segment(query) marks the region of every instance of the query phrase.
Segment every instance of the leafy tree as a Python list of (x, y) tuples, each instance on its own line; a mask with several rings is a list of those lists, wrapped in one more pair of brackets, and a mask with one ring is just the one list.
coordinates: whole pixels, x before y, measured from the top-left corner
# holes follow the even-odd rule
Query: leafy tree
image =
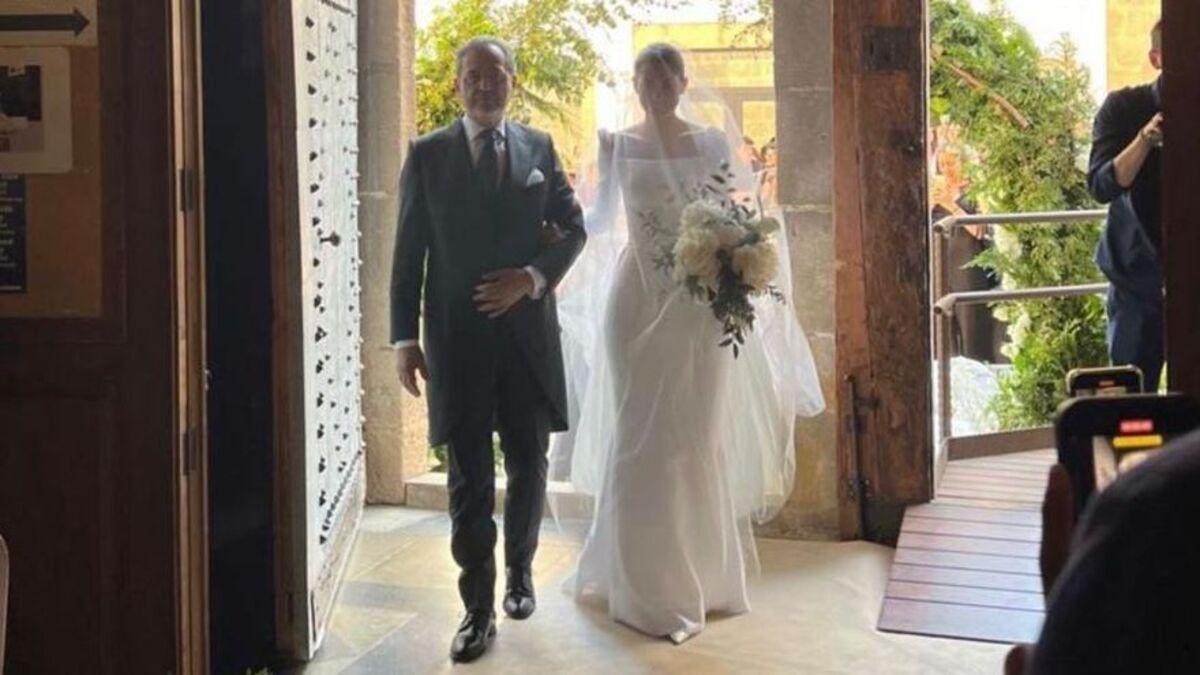
[[(967, 0), (935, 0), (931, 7), (931, 115), (960, 127), (964, 142), (980, 159), (968, 169), (971, 179), (969, 195), (986, 212), (1026, 212), (1093, 208), (1082, 166), (1089, 141), (1087, 128), (1096, 106), (1088, 91), (1088, 74), (1075, 58), (1075, 47), (1064, 37), (1043, 55), (1028, 32), (995, 2), (988, 11), (977, 12)], [(1000, 381), (1000, 396), (994, 404), (1005, 429), (1045, 424), (1065, 395), (1065, 374), (1073, 367), (1105, 364), (1104, 309), (1099, 297), (1001, 303), (994, 312), (1009, 324), (1010, 343), (1004, 347), (1014, 366)], [(994, 246), (974, 263), (998, 271), (1006, 288), (1069, 285), (1103, 280), (1092, 259), (1100, 232), (1100, 224), (997, 228)]]
[(775, 0), (719, 0), (718, 4), (722, 22), (729, 24), (741, 24), (743, 28), (736, 37), (737, 41), (753, 45), (765, 45), (770, 46), (772, 42), (773, 14)]
[(455, 0), (455, 2), (437, 10), (431, 23), (425, 28), (418, 31), (415, 72), (417, 99), (417, 124), (419, 133), (425, 133), (446, 125), (456, 117), (460, 109), (454, 90), (455, 72), (455, 52), (464, 43), (477, 35), (497, 35), (497, 27), (489, 12), (491, 0)]

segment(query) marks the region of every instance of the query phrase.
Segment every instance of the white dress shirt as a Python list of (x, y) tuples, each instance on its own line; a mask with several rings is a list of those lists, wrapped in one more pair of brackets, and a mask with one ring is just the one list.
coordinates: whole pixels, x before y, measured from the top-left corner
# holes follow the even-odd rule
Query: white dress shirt
[[(505, 180), (508, 167), (507, 154), (507, 126), (506, 121), (502, 119), (495, 127), (481, 125), (466, 114), (462, 118), (465, 134), (467, 138), (473, 166), (477, 165), (483, 149), (483, 144), (486, 143), (485, 132), (495, 129), (500, 137), (497, 149), (497, 156), (501, 183)], [(543, 296), (546, 288), (546, 280), (541, 271), (532, 266), (525, 266), (524, 270), (532, 279), (534, 288), (529, 294), (530, 299), (538, 300)], [(420, 340), (406, 340), (396, 342), (393, 346), (396, 350), (418, 345)]]

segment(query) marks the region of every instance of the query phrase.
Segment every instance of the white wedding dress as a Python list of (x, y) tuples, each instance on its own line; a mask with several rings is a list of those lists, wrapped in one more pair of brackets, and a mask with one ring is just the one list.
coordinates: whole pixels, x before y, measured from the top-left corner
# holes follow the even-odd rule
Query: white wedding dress
[[(757, 563), (750, 521), (772, 517), (791, 493), (794, 464), (794, 422), (797, 415), (815, 415), (824, 405), (809, 347), (789, 301), (756, 300), (757, 326), (737, 358), (721, 345), (722, 325), (657, 263), (663, 247), (652, 238), (648, 224), (675, 231), (691, 190), (730, 159), (725, 133), (696, 127), (693, 154), (669, 157), (652, 143), (626, 133), (602, 136), (600, 186), (589, 196), (589, 248), (562, 288), (561, 316), (574, 404), (572, 433), (555, 440), (553, 463), (581, 490), (596, 497), (594, 519), (568, 589), (579, 599), (604, 602), (611, 618), (653, 636), (667, 636), (678, 643), (702, 630), (708, 613), (738, 614), (750, 610), (746, 579)], [(791, 297), (785, 242), (781, 242), (784, 260), (778, 285)]]

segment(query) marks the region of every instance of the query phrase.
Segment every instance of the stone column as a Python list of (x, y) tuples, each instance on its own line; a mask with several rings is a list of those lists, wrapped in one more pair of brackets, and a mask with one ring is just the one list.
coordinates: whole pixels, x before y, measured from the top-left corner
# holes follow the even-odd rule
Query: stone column
[(1151, 66), (1147, 55), (1151, 45), (1151, 30), (1162, 15), (1162, 0), (1107, 0), (1107, 39), (1108, 47), (1107, 70), (1107, 87), (1109, 91), (1128, 86), (1143, 84), (1154, 80), (1159, 75)]
[(414, 0), (374, 0), (359, 4), (359, 61), (360, 197), (362, 306), (363, 310), (362, 345), (367, 486), (368, 503), (405, 503), (405, 481), (428, 470), (424, 400), (411, 399), (400, 387), (389, 341), (389, 293), (393, 246), (399, 202), (398, 185), (404, 150), (415, 133), (415, 82), (413, 72), (415, 36)]
[(820, 416), (798, 422), (796, 485), (791, 500), (776, 520), (759, 530), (761, 535), (808, 539), (834, 539), (838, 538), (837, 441), (835, 319), (835, 249), (833, 233), (832, 64), (832, 0), (775, 0), (774, 37), (779, 165), (779, 201), (784, 213), (792, 264), (793, 291), (797, 312), (812, 347), (821, 378), (827, 409)]

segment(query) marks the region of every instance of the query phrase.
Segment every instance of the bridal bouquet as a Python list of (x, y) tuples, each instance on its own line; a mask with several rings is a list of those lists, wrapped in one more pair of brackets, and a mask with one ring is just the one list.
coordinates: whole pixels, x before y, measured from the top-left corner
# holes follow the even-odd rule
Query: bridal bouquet
[(767, 295), (782, 303), (785, 297), (772, 283), (779, 270), (779, 255), (774, 237), (780, 228), (779, 222), (756, 211), (734, 197), (734, 191), (729, 185), (732, 175), (727, 165), (722, 165), (720, 173), (715, 173), (691, 198), (683, 210), (677, 232), (669, 233), (651, 220), (648, 225), (654, 232), (661, 248), (655, 264), (686, 287), (694, 298), (710, 307), (718, 321), (722, 322), (724, 338), (720, 345), (732, 348), (735, 358), (754, 324), (755, 310), (750, 298)]

